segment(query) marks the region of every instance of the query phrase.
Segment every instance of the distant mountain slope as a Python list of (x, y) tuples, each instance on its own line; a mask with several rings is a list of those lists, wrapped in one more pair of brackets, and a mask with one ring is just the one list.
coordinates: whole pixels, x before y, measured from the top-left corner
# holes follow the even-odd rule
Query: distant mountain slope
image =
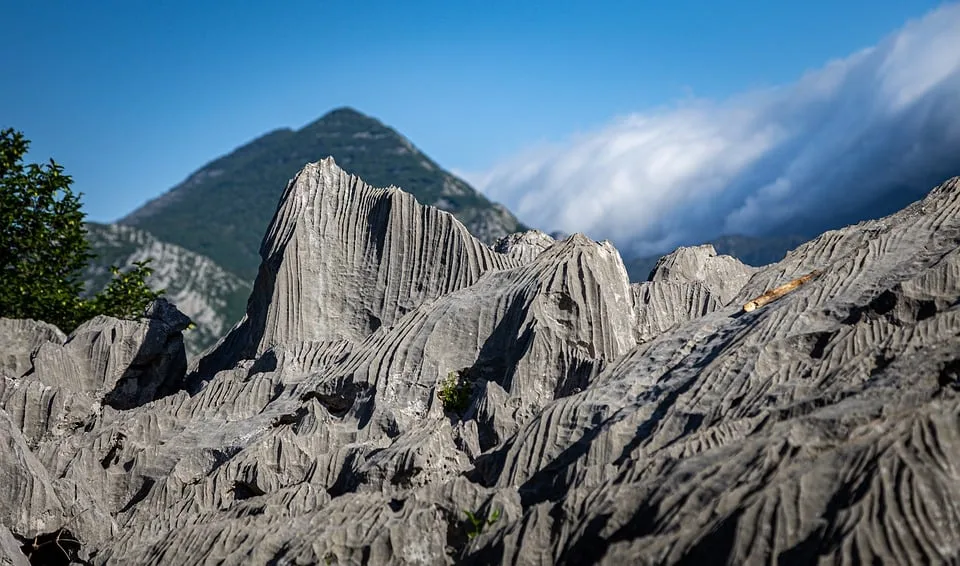
[(165, 296), (193, 320), (197, 327), (183, 333), (188, 354), (198, 354), (218, 340), (236, 322), (242, 317), (252, 285), (238, 276), (225, 270), (208, 258), (173, 244), (162, 242), (147, 232), (129, 226), (88, 223), (88, 237), (92, 250), (97, 256), (89, 265), (84, 275), (85, 286), (88, 292), (96, 292), (103, 288), (110, 279), (109, 266), (114, 265), (122, 267), (131, 266), (133, 262), (153, 258), (151, 265), (155, 270), (147, 282), (152, 289), (165, 289)]
[(182, 183), (123, 218), (120, 223), (145, 229), (161, 240), (174, 243), (209, 257), (228, 270), (250, 281), (257, 274), (261, 238), (272, 216), (287, 181), (307, 163), (331, 156), (346, 170), (360, 176), (373, 186), (385, 187), (395, 185), (416, 196), (419, 201), (452, 212), (475, 235), (489, 244), (501, 236), (526, 229), (505, 207), (491, 202), (465, 182), (444, 170), (397, 132), (378, 121), (349, 108), (342, 108), (331, 112), (300, 130), (280, 129), (265, 135), (201, 168)]

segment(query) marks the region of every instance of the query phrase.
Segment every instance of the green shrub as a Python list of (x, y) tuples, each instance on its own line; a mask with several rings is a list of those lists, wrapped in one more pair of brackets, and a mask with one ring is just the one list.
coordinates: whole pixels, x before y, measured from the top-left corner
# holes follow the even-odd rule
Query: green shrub
[(154, 291), (147, 287), (145, 281), (154, 270), (148, 265), (153, 259), (135, 262), (132, 268), (125, 272), (120, 270), (117, 266), (111, 266), (110, 270), (114, 277), (108, 284), (105, 289), (88, 301), (93, 315), (102, 314), (118, 318), (128, 318), (139, 315), (145, 307), (162, 295), (163, 291)]
[(479, 517), (469, 510), (463, 510), (468, 517), (467, 532), (469, 539), (473, 539), (481, 533), (486, 526), (492, 526), (501, 516), (501, 509), (496, 509), (486, 518)]
[(472, 391), (472, 384), (462, 376), (461, 372), (451, 371), (445, 380), (440, 383), (437, 391), (437, 395), (446, 411), (460, 414), (465, 411), (468, 405)]
[(0, 317), (37, 319), (51, 323), (69, 333), (85, 320), (101, 314), (122, 318), (139, 317), (146, 306), (163, 293), (150, 290), (145, 281), (151, 272), (146, 262), (140, 262), (131, 270), (124, 273), (113, 267), (114, 278), (105, 290), (91, 299), (82, 299), (83, 283), (80, 276), (91, 258), (79, 195), (71, 191), (72, 178), (63, 173), (63, 168), (51, 159), (48, 164), (22, 164), (29, 145), (23, 134), (12, 129), (5, 129), (0, 132)]

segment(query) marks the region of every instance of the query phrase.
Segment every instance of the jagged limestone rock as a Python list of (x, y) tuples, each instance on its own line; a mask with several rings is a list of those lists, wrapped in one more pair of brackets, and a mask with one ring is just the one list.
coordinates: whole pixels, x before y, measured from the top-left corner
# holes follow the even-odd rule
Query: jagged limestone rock
[[(117, 526), (105, 509), (102, 490), (72, 457), (84, 434), (93, 432), (111, 420), (111, 411), (131, 409), (179, 390), (187, 367), (181, 332), (191, 321), (163, 298), (149, 305), (140, 322), (99, 316), (82, 324), (68, 337), (46, 324), (0, 319), (0, 327), (9, 331), (0, 336), (9, 359), (29, 361), (29, 369), (5, 372), (0, 383), (0, 438), (5, 443), (0, 453), (0, 482), (7, 491), (1, 495), (8, 506), (0, 507), (0, 521), (14, 535), (29, 544), (35, 560), (59, 559), (63, 547), (73, 558), (83, 555), (68, 541), (79, 535), (87, 541), (109, 540)], [(112, 456), (107, 448), (106, 456), (97, 462), (104, 468)], [(122, 445), (123, 433), (116, 433), (110, 442)]]
[(555, 243), (555, 239), (548, 235), (538, 230), (530, 230), (525, 232), (517, 233), (506, 236), (498, 240), (493, 246), (495, 251), (505, 254), (523, 263), (527, 263), (532, 260), (543, 251), (550, 247)]
[(19, 428), (1, 408), (0, 410), (0, 441), (3, 445), (0, 449), (0, 524), (25, 537), (32, 537), (39, 533), (53, 531), (64, 522), (64, 510), (53, 486), (47, 471), (30, 449)]
[[(500, 252), (480, 244), (446, 213), (424, 207), (397, 189), (372, 189), (327, 161), (309, 165), (289, 185), (262, 247), (263, 266), (245, 319), (193, 371), (181, 390), (121, 411), (109, 407), (83, 426), (16, 445), (33, 452), (63, 512), (42, 529), (56, 529), (69, 521), (69, 509), (86, 508), (73, 530), (92, 563), (192, 564), (197, 563), (545, 564), (782, 563), (950, 563), (960, 560), (960, 488), (953, 468), (960, 449), (960, 180), (953, 180), (897, 215), (822, 235), (777, 263), (755, 271), (705, 249), (682, 250), (663, 260), (647, 286), (630, 286), (617, 250), (579, 235), (552, 242), (535, 234), (510, 238)], [(824, 275), (754, 312), (742, 313), (742, 302), (817, 268)], [(448, 382), (464, 389), (463, 406), (445, 405), (439, 394)]]
[(86, 394), (118, 409), (125, 409), (137, 406), (180, 389), (186, 368), (186, 360), (181, 331), (191, 322), (162, 297), (148, 307), (142, 321), (121, 320), (101, 315), (82, 324), (71, 334), (62, 346), (50, 341), (41, 345), (33, 356), (33, 377), (48, 386), (63, 388), (66, 392)]
[[(955, 179), (933, 191), (927, 199), (891, 217), (831, 232), (789, 254), (784, 261), (759, 271), (730, 306), (692, 321), (637, 347), (602, 375), (580, 396), (560, 400), (488, 458), (486, 484), (519, 486), (529, 512), (473, 556), (478, 560), (532, 563), (666, 563), (720, 561), (727, 563), (842, 563), (853, 560), (905, 563), (952, 563), (960, 557), (960, 500), (949, 462), (960, 453), (958, 375), (960, 344), (960, 181)], [(825, 270), (821, 278), (753, 313), (739, 314), (739, 302), (815, 269)], [(548, 533), (532, 553), (529, 533)], [(529, 465), (532, 453), (540, 464)]]
[(186, 368), (186, 361), (181, 332), (189, 323), (188, 319), (162, 298), (148, 306), (141, 321), (121, 320), (101, 315), (82, 324), (66, 339), (54, 328), (31, 321), (0, 320), (0, 327), (13, 331), (0, 337), (9, 358), (29, 361), (29, 368), (3, 374), (0, 383), (0, 408), (10, 415), (30, 446), (35, 447), (54, 438), (71, 435), (80, 429), (94, 427), (105, 406), (123, 410), (138, 406), (181, 389)]
[(472, 284), (486, 271), (513, 266), (517, 262), (494, 252), (473, 237), (451, 214), (419, 204), (413, 196), (395, 188), (373, 188), (336, 166), (332, 158), (308, 165), (289, 183), (281, 198), (280, 205), (261, 247), (262, 262), (245, 317), (209, 358), (223, 368), (240, 359), (254, 359), (274, 345), (336, 340), (361, 341), (382, 327), (388, 327), (423, 303)]
[(26, 555), (20, 549), (21, 545), (20, 541), (18, 541), (4, 524), (0, 523), (0, 563), (4, 566), (29, 566), (30, 562)]
[(687, 248), (680, 248), (659, 260), (651, 274), (650, 280), (632, 285), (637, 316), (637, 327), (640, 341), (647, 341), (683, 323), (703, 316), (726, 306), (757, 270), (729, 256), (718, 256), (712, 244)]
[(650, 275), (650, 282), (700, 283), (725, 306), (743, 287), (758, 269), (744, 264), (732, 256), (718, 255), (713, 246), (709, 244), (693, 247), (682, 247), (660, 259)]
[(2, 353), (0, 359), (0, 374), (6, 375), (10, 377), (20, 377), (32, 368), (31, 357), (39, 346), (47, 342), (51, 342), (61, 346), (66, 340), (66, 335), (55, 326), (48, 323), (32, 320), (10, 319), (0, 318), (0, 340), (2, 340)]

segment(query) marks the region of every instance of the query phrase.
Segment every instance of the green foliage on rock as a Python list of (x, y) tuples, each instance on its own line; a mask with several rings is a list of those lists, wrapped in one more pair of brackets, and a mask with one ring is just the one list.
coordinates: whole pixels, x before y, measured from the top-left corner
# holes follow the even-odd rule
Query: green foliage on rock
[(467, 529), (468, 538), (472, 539), (482, 533), (483, 529), (487, 526), (491, 526), (497, 522), (501, 515), (501, 509), (495, 509), (487, 519), (468, 510), (464, 510), (468, 520)]
[(460, 372), (450, 371), (446, 379), (440, 383), (437, 391), (437, 395), (446, 411), (459, 414), (464, 412), (468, 406), (472, 391), (472, 385)]
[(149, 290), (144, 281), (150, 270), (145, 263), (123, 273), (114, 269), (114, 279), (103, 292), (89, 299), (83, 299), (82, 273), (91, 258), (80, 197), (71, 190), (72, 178), (52, 159), (46, 164), (23, 164), (30, 143), (22, 133), (10, 128), (0, 131), (0, 317), (34, 319), (50, 322), (68, 333), (85, 320), (101, 314), (124, 318), (138, 317), (147, 305), (162, 293)]
[(95, 314), (101, 314), (118, 318), (126, 318), (140, 313), (148, 304), (161, 296), (163, 291), (155, 291), (146, 286), (146, 280), (154, 270), (148, 265), (152, 260), (148, 260), (135, 262), (132, 268), (127, 271), (121, 271), (117, 266), (111, 266), (110, 270), (113, 277), (105, 289), (88, 301), (91, 311)]

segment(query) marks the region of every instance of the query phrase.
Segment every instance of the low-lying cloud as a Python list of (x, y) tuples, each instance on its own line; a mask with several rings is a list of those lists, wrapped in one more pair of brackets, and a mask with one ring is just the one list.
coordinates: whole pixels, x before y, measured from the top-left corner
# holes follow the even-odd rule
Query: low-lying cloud
[(612, 239), (627, 256), (661, 253), (674, 247), (706, 241), (722, 234), (815, 234), (819, 231), (873, 215), (888, 213), (921, 196), (931, 185), (960, 172), (960, 4), (946, 6), (908, 24), (878, 45), (830, 63), (785, 87), (747, 93), (722, 102), (695, 101), (665, 111), (628, 115), (595, 132), (578, 136), (558, 145), (533, 149), (470, 179), (490, 197), (507, 205), (524, 221), (541, 229), (583, 232), (596, 239)]

